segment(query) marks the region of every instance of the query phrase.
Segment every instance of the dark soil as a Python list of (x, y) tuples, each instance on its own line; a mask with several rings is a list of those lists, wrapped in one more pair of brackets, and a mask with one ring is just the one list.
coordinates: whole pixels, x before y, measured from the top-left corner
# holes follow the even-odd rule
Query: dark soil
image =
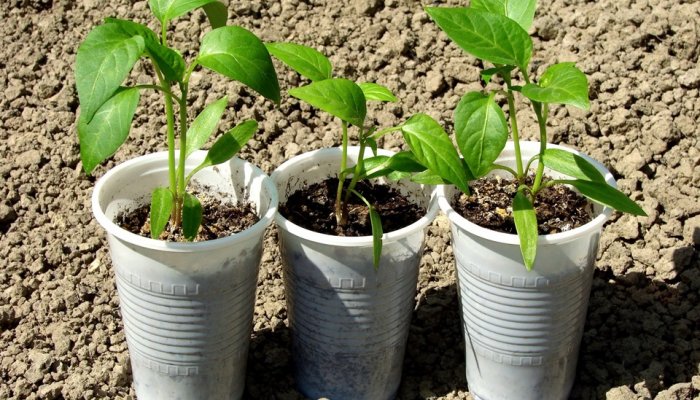
[[(339, 180), (335, 178), (330, 178), (318, 183), (312, 184), (294, 192), (279, 208), (280, 213), (290, 221), (305, 228), (316, 232), (340, 236), (366, 236), (372, 234), (369, 210), (365, 203), (356, 196), (351, 195), (347, 205), (347, 225), (338, 227), (335, 210), (335, 201)], [(425, 215), (426, 210), (412, 203), (409, 199), (387, 185), (364, 182), (358, 182), (355, 189), (372, 205), (380, 216), (384, 233), (400, 229), (413, 223)], [(345, 187), (351, 182), (347, 180)]]
[[(259, 218), (252, 203), (231, 204), (212, 197), (198, 195), (199, 200), (202, 204), (202, 222), (197, 236), (194, 241), (203, 241), (221, 238), (243, 231), (258, 222)], [(151, 207), (148, 203), (136, 209), (117, 215), (117, 224), (127, 230), (145, 237), (151, 237), (149, 212)], [(169, 221), (159, 239), (174, 242), (185, 242), (181, 227), (174, 227)]]
[[(505, 233), (516, 233), (512, 210), (512, 201), (516, 194), (519, 183), (516, 179), (504, 179), (500, 177), (476, 180), (470, 184), (470, 195), (460, 194), (456, 196), (452, 203), (456, 211), (465, 218), (482, 227)], [(551, 234), (567, 231), (583, 225), (592, 219), (592, 204), (578, 193), (563, 185), (557, 185), (539, 190), (535, 199), (534, 206), (537, 217), (539, 234)]]

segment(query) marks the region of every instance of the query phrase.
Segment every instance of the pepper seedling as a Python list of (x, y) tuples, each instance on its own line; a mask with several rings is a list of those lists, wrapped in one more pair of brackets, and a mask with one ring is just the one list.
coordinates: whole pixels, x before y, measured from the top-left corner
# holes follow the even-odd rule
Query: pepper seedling
[[(382, 177), (397, 179), (404, 177), (406, 172), (414, 172), (418, 169), (424, 169), (405, 152), (398, 153), (391, 157), (377, 155), (377, 139), (386, 133), (399, 128), (393, 127), (382, 130), (367, 124), (367, 101), (396, 102), (396, 98), (389, 89), (376, 83), (366, 82), (359, 84), (347, 79), (332, 77), (332, 64), (325, 55), (312, 48), (298, 44), (277, 42), (266, 44), (268, 52), (304, 77), (310, 80), (310, 84), (289, 90), (290, 95), (340, 119), (342, 135), (342, 153), (338, 176), (339, 181), (335, 201), (334, 212), (338, 226), (346, 226), (348, 214), (347, 204), (351, 196), (356, 196), (368, 206), (373, 239), (373, 259), (375, 267), (378, 267), (381, 255), (383, 233), (380, 216), (364, 196), (355, 190), (357, 183), (366, 179)], [(349, 129), (354, 126), (357, 130), (359, 152), (355, 166), (348, 167)], [(366, 157), (368, 148), (374, 156)], [(346, 184), (346, 178), (350, 178), (350, 182)]]
[[(507, 0), (472, 0), (470, 8), (427, 7), (426, 11), (451, 40), (468, 53), (493, 66), (480, 72), (486, 85), (497, 75), (503, 83), (502, 89), (465, 93), (454, 112), (454, 125), (457, 148), (453, 146), (447, 134), (435, 120), (424, 114), (415, 115), (401, 127), (404, 137), (416, 160), (427, 169), (422, 178), (429, 183), (450, 183), (469, 195), (468, 181), (481, 178), (495, 170), (506, 170), (520, 183), (512, 204), (514, 221), (525, 266), (529, 271), (535, 263), (538, 237), (537, 217), (532, 203), (543, 188), (561, 184), (570, 185), (592, 201), (620, 211), (642, 216), (647, 214), (623, 193), (609, 185), (595, 167), (580, 156), (561, 150), (547, 148), (547, 118), (551, 104), (563, 104), (585, 109), (589, 109), (588, 84), (585, 74), (572, 63), (564, 62), (548, 66), (537, 81), (530, 76), (530, 63), (533, 45), (527, 30), (533, 22), (536, 0), (511, 1)], [(521, 155), (515, 97), (516, 92), (529, 100), (539, 126), (540, 152), (524, 165)], [(509, 120), (516, 161), (515, 169), (494, 163), (505, 147), (509, 136)], [(571, 177), (566, 179), (543, 180), (545, 167)], [(496, 100), (496, 96), (504, 96), (507, 101), (509, 119)], [(534, 161), (538, 161), (531, 185), (526, 180)], [(515, 80), (519, 71), (524, 86), (516, 85)]]
[[(188, 117), (188, 98), (190, 78), (197, 67), (201, 66), (244, 84), (265, 97), (279, 103), (280, 93), (277, 77), (269, 54), (260, 39), (246, 29), (236, 26), (226, 26), (228, 15), (226, 6), (217, 0), (149, 0), (150, 9), (160, 24), (160, 36), (146, 26), (132, 21), (110, 18), (92, 30), (78, 48), (75, 67), (75, 77), (81, 111), (77, 123), (81, 158), (85, 172), (89, 175), (98, 164), (114, 154), (127, 138), (142, 90), (155, 90), (163, 94), (167, 127), (169, 186), (156, 188), (152, 194), (150, 209), (151, 237), (158, 238), (170, 220), (171, 228), (181, 227), (185, 238), (192, 241), (196, 236), (202, 221), (202, 206), (197, 197), (187, 192), (187, 186), (194, 175), (203, 168), (229, 161), (259, 129), (256, 120), (248, 120), (236, 126), (218, 138), (210, 148), (204, 161), (187, 175), (184, 162), (189, 155), (203, 146), (213, 134), (229, 101), (225, 96), (205, 107), (190, 124)], [(182, 55), (167, 43), (168, 26), (174, 19), (202, 7), (213, 29), (203, 36), (198, 54), (188, 65)], [(139, 59), (149, 59), (155, 75), (155, 83), (122, 86)], [(176, 158), (176, 107), (179, 133), (179, 156)]]

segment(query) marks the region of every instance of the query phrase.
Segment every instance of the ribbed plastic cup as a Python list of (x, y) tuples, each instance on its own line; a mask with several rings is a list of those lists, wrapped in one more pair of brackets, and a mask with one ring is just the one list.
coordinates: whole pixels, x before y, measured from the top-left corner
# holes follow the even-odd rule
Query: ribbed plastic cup
[[(452, 243), (455, 256), (466, 353), (466, 375), (470, 392), (478, 399), (487, 400), (567, 399), (574, 381), (579, 348), (586, 315), (599, 239), (603, 225), (611, 213), (611, 209), (596, 205), (593, 220), (583, 226), (566, 232), (539, 236), (536, 263), (531, 271), (527, 271), (521, 259), (518, 236), (493, 231), (474, 224), (460, 216), (452, 207), (450, 203), (456, 193), (453, 187), (439, 187), (438, 192), (440, 207), (451, 221)], [(584, 157), (600, 171), (609, 183), (615, 185), (612, 176), (602, 165), (580, 153), (562, 146), (548, 145), (548, 148), (560, 148)], [(525, 161), (539, 152), (539, 142), (521, 142), (521, 154)], [(509, 142), (497, 163), (514, 167), (515, 156), (512, 142)], [(549, 176), (562, 177), (551, 171), (547, 171)]]
[[(171, 243), (138, 236), (119, 227), (113, 221), (117, 213), (148, 202), (152, 188), (168, 182), (167, 153), (156, 153), (126, 162), (114, 168), (98, 181), (93, 194), (93, 211), (98, 221), (106, 230), (115, 274), (125, 332), (131, 360), (135, 390), (139, 400), (239, 399), (243, 392), (258, 270), (262, 249), (262, 237), (276, 212), (277, 192), (269, 177), (253, 165), (238, 159), (199, 172), (195, 177), (196, 182), (235, 201), (242, 199), (253, 202), (261, 221), (243, 232), (225, 238), (195, 243)], [(206, 153), (202, 151), (191, 155), (186, 162), (188, 172), (200, 164)]]
[[(401, 379), (402, 366), (412, 311), (414, 307), (419, 265), (424, 243), (425, 229), (438, 212), (432, 189), (408, 182), (400, 182), (395, 187), (428, 210), (427, 214), (410, 226), (384, 235), (381, 263), (377, 270), (373, 267), (372, 237), (340, 237), (313, 232), (292, 223), (280, 215), (276, 216), (282, 253), (295, 378), (298, 389), (309, 398), (385, 400), (395, 398)], [(305, 153), (282, 164), (271, 176), (279, 188), (281, 201), (305, 184), (319, 182), (331, 176), (337, 176), (341, 150), (334, 148)], [(355, 162), (359, 149), (351, 146), (349, 165)], [(385, 155), (393, 154), (386, 151), (379, 152)]]

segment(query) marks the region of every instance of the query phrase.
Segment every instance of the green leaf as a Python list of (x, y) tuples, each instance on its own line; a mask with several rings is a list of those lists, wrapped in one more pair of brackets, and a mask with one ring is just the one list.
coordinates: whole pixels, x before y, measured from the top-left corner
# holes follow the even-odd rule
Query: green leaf
[(352, 193), (354, 194), (365, 203), (368, 208), (369, 212), (372, 231), (373, 243), (373, 262), (375, 269), (378, 269), (380, 262), (382, 250), (383, 242), (382, 238), (383, 234), (383, 230), (380, 216), (366, 198), (356, 191), (352, 189)]
[(458, 146), (473, 176), (478, 178), (483, 176), (489, 172), (493, 164), (504, 148), (508, 138), (508, 128), (504, 113), (492, 96), (487, 96), (477, 92), (469, 92), (462, 98), (454, 112), (455, 132)]
[(217, 29), (226, 25), (228, 18), (228, 10), (226, 5), (221, 2), (217, 1), (213, 1), (202, 6), (202, 7), (208, 18), (213, 29)]
[(451, 183), (443, 179), (441, 176), (434, 172), (426, 169), (427, 170), (411, 175), (411, 181), (419, 184), (430, 185), (438, 185), (447, 184)]
[(199, 228), (201, 224), (203, 211), (202, 206), (197, 197), (185, 192), (183, 201), (182, 218), (182, 228), (184, 237), (190, 241), (194, 240), (199, 232)]
[(588, 95), (588, 82), (584, 73), (575, 67), (574, 63), (567, 62), (553, 65), (547, 68), (540, 79), (539, 85), (531, 83), (522, 87), (521, 92), (523, 95), (534, 101), (545, 103), (555, 103), (572, 105), (587, 110), (590, 106)]
[(545, 166), (553, 170), (574, 178), (579, 179), (598, 182), (605, 183), (605, 178), (595, 167), (582, 157), (567, 151), (559, 149), (547, 148), (544, 153), (542, 160)]
[(196, 61), (201, 65), (230, 78), (243, 83), (267, 98), (279, 103), (280, 99), (280, 92), (278, 80), (269, 53), (259, 38), (249, 31), (243, 28), (235, 26), (225, 26), (211, 31), (203, 37), (199, 55)]
[(150, 215), (150, 221), (151, 237), (157, 240), (165, 228), (171, 216), (172, 211), (174, 207), (174, 195), (167, 187), (158, 187), (153, 191), (151, 200)]
[(376, 156), (377, 154), (378, 149), (378, 145), (376, 141), (373, 137), (367, 135), (364, 139), (367, 146), (369, 146), (371, 150), (373, 155)]
[(188, 129), (186, 137), (186, 156), (199, 149), (204, 145), (214, 132), (215, 129), (223, 114), (227, 104), (227, 96), (224, 97), (209, 105), (197, 116)]
[(176, 51), (166, 46), (161, 45), (157, 35), (149, 28), (144, 25), (136, 23), (132, 21), (113, 18), (107, 18), (106, 21), (117, 25), (129, 36), (140, 36), (144, 39), (147, 54), (158, 67), (168, 81), (174, 82), (178, 82), (182, 81), (185, 69), (185, 62), (181, 55)]
[(503, 15), (517, 22), (526, 32), (532, 24), (535, 12), (537, 0), (471, 0), (471, 8), (488, 11), (493, 13)]
[(188, 181), (200, 170), (209, 166), (220, 164), (229, 160), (252, 138), (258, 129), (258, 123), (254, 120), (248, 120), (233, 128), (220, 137), (212, 146), (206, 156), (204, 161), (191, 172), (186, 179)]
[(198, 8), (210, 3), (216, 2), (216, 0), (149, 0), (149, 5), (153, 13), (162, 24), (167, 24), (167, 22), (197, 8)]
[[(390, 157), (381, 155), (380, 156), (376, 156), (365, 158), (361, 167), (360, 172), (360, 179), (369, 179), (368, 174), (373, 174), (381, 170), (385, 169), (386, 163)], [(343, 175), (347, 175), (355, 173), (355, 166), (352, 166), (345, 169), (342, 173)]]
[(329, 59), (322, 53), (310, 47), (293, 43), (275, 42), (277, 43), (267, 43), (266, 47), (270, 54), (274, 56), (301, 75), (313, 81), (318, 81), (328, 79), (332, 77), (332, 65)]
[(455, 185), (465, 193), (469, 193), (466, 174), (464, 170), (459, 156), (450, 139), (437, 121), (425, 114), (417, 114), (408, 119), (401, 127), (404, 138), (418, 162), (436, 173), (445, 180)]
[(407, 172), (421, 172), (426, 170), (426, 166), (422, 165), (416, 158), (412, 152), (407, 151), (403, 151), (395, 154), (388, 160), (387, 166), (391, 169), (396, 171)]
[(135, 63), (143, 53), (145, 48), (144, 39), (138, 35), (128, 35), (116, 24), (107, 23), (93, 29), (79, 47), (76, 55), (75, 74), (76, 85), (81, 109), (80, 117), (84, 123), (89, 123), (97, 111), (106, 101), (112, 97), (129, 74)]
[(366, 100), (371, 100), (389, 102), (397, 102), (398, 100), (390, 90), (384, 86), (374, 83), (368, 82), (360, 83), (359, 85), (363, 92)]
[(378, 269), (380, 264), (383, 242), (382, 244), (383, 229), (380, 217), (375, 208), (368, 204), (372, 232), (373, 242), (373, 261), (375, 269)]
[(481, 78), (484, 82), (484, 84), (488, 84), (491, 80), (493, 76), (510, 72), (516, 67), (512, 66), (503, 66), (501, 67), (496, 67), (482, 70), (480, 74)]
[(513, 211), (514, 221), (519, 239), (521, 252), (525, 266), (529, 271), (533, 268), (536, 256), (538, 237), (538, 225), (535, 210), (528, 197), (524, 194), (522, 190), (518, 190), (513, 201)]
[(138, 89), (132, 88), (121, 90), (103, 104), (95, 114), (92, 120), (88, 124), (83, 120), (82, 115), (78, 122), (78, 132), (81, 158), (85, 172), (89, 175), (96, 166), (109, 157), (113, 155), (124, 142), (128, 136), (140, 95)]
[(361, 88), (353, 82), (346, 79), (336, 78), (317, 81), (305, 86), (291, 89), (289, 91), (290, 95), (306, 102), (315, 107), (331, 114), (350, 124), (360, 127), (363, 125), (366, 115), (366, 100)]
[(425, 9), (429, 15), (448, 36), (452, 40), (463, 49), (478, 58), (497, 64), (514, 65), (523, 70), (527, 70), (527, 66), (532, 55), (532, 41), (527, 32), (516, 22), (505, 16), (491, 13), (486, 11), (468, 8), (429, 7)]
[(604, 182), (583, 180), (565, 180), (560, 183), (570, 184), (575, 187), (582, 194), (588, 198), (598, 203), (612, 208), (619, 211), (629, 213), (636, 216), (647, 216), (644, 210), (637, 204), (623, 193)]

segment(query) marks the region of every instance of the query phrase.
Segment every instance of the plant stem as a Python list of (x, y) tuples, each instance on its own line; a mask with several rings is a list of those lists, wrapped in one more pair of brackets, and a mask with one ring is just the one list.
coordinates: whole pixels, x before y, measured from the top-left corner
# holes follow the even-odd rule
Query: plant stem
[[(163, 89), (166, 115), (168, 152), (169, 178), (170, 189), (174, 195), (177, 189), (176, 182), (177, 184), (175, 166), (175, 136), (174, 119), (173, 96), (170, 90), (164, 90)], [(161, 84), (161, 87), (165, 87), (169, 84), (165, 80), (162, 73), (154, 62), (153, 65), (157, 76)]]
[(519, 140), (519, 131), (517, 121), (517, 115), (515, 105), (515, 101), (512, 88), (512, 84), (510, 72), (504, 72), (503, 76), (507, 87), (507, 97), (509, 112), (509, 117), (511, 124), (511, 128), (514, 146), (517, 174), (515, 175), (518, 180), (522, 180), (524, 177), (523, 163), (521, 157), (521, 152)]
[(540, 135), (540, 141), (539, 162), (538, 164), (534, 182), (532, 188), (532, 193), (534, 197), (540, 189), (544, 171), (544, 164), (541, 160), (546, 149), (547, 139), (546, 127), (547, 117), (547, 105), (537, 102), (533, 102), (533, 108), (537, 117)]
[(342, 130), (342, 151), (340, 171), (338, 175), (338, 186), (336, 196), (335, 208), (336, 220), (338, 226), (344, 226), (346, 222), (345, 214), (342, 199), (343, 188), (345, 179), (345, 171), (347, 167), (348, 136), (348, 127), (346, 122), (341, 120)]
[(178, 227), (181, 220), (181, 212), (184, 195), (186, 190), (185, 183), (185, 170), (187, 150), (187, 131), (188, 127), (187, 120), (187, 102), (188, 84), (186, 82), (180, 84), (181, 96), (181, 100), (179, 104), (180, 130), (179, 166), (177, 172), (178, 185), (178, 190), (176, 194), (176, 209), (178, 212), (177, 217)]
[(354, 170), (353, 177), (348, 187), (344, 200), (344, 206), (348, 203), (350, 196), (354, 190), (357, 183), (361, 177), (361, 173), (364, 168), (364, 151), (366, 147), (366, 141), (364, 135), (364, 128), (360, 128), (359, 141), (360, 147), (356, 165)]
[[(546, 149), (547, 141), (547, 135), (546, 128), (548, 109), (547, 104), (534, 101), (532, 101), (532, 106), (538, 121), (540, 138), (539, 162), (538, 164), (534, 182), (531, 191), (533, 198), (540, 189), (544, 171), (544, 165), (542, 162), (542, 158)], [(528, 74), (526, 70), (522, 70), (524, 79), (527, 84), (531, 83)]]
[(495, 170), (503, 170), (510, 173), (511, 174), (515, 177), (517, 178), (518, 176), (516, 171), (511, 168), (504, 165), (497, 164), (493, 164), (489, 172)]

